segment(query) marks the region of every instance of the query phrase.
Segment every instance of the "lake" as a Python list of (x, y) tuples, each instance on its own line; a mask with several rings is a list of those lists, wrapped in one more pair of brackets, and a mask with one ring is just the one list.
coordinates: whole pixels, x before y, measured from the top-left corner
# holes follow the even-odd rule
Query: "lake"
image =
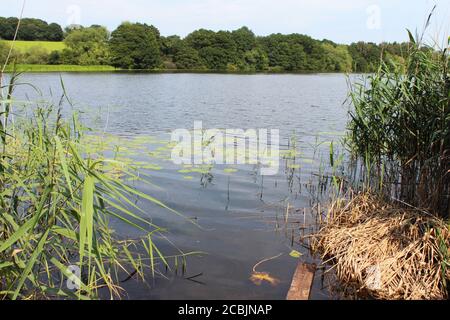
[[(138, 299), (285, 299), (293, 275), (300, 258), (291, 256), (293, 250), (300, 252), (302, 261), (320, 264), (299, 241), (305, 222), (308, 226), (313, 220), (310, 213), (311, 200), (319, 190), (316, 173), (329, 169), (329, 152), (331, 142), (338, 143), (345, 131), (347, 119), (347, 77), (339, 74), (295, 75), (167, 74), (124, 73), (65, 74), (60, 75), (74, 108), (82, 111), (81, 117), (94, 129), (107, 135), (110, 140), (135, 145), (138, 140), (146, 147), (132, 151), (127, 146), (128, 156), (153, 164), (145, 170), (153, 185), (135, 184), (143, 191), (153, 196), (189, 218), (181, 218), (151, 204), (144, 204), (146, 216), (158, 225), (168, 229), (167, 239), (183, 252), (200, 251), (204, 254), (188, 257), (186, 272), (165, 272), (144, 284), (131, 280), (123, 284), (129, 298)], [(170, 150), (170, 133), (176, 129), (192, 130), (195, 121), (203, 121), (203, 128), (264, 129), (280, 129), (282, 150), (280, 174), (261, 177), (252, 165), (216, 166), (204, 171), (173, 164), (166, 155)], [(59, 74), (28, 74), (23, 76), (21, 82), (31, 82), (43, 91), (39, 93), (26, 86), (18, 88), (16, 99), (40, 99), (57, 101), (62, 92)], [(254, 284), (250, 279), (254, 266), (264, 259), (271, 259), (257, 267), (257, 271), (269, 273), (280, 282), (274, 286), (268, 283)], [(312, 299), (330, 299), (330, 294), (323, 287), (319, 271), (315, 279)], [(139, 235), (129, 228), (113, 223), (117, 233), (130, 239)], [(162, 248), (170, 252), (173, 248), (161, 242)], [(192, 223), (193, 218), (199, 226)]]

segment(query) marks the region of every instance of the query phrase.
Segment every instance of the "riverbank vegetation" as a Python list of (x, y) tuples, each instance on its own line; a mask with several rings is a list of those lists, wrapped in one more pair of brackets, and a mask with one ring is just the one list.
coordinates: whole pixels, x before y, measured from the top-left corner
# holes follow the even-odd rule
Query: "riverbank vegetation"
[(434, 42), (432, 48), (423, 43), (423, 35), (415, 38), (409, 33), (411, 44), (403, 63), (382, 63), (377, 73), (369, 76), (361, 82), (351, 85), (351, 107), (349, 129), (346, 144), (353, 160), (348, 174), (334, 179), (339, 182), (338, 195), (331, 207), (321, 229), (315, 237), (315, 248), (332, 267), (339, 282), (339, 287), (354, 297), (374, 297), (384, 299), (444, 299), (449, 297), (450, 263), (450, 242), (449, 225), (446, 221), (450, 216), (450, 84), (448, 44), (437, 52)]
[(11, 65), (6, 68), (4, 72), (15, 72), (13, 71), (20, 72), (108, 72), (117, 71), (117, 69), (111, 66), (105, 65), (85, 65), (87, 66), (79, 65), (52, 65), (30, 64), (20, 64), (18, 65)]
[[(161, 36), (155, 27), (142, 24), (125, 23), (112, 33), (100, 26), (67, 30), (63, 48), (42, 56), (52, 68), (63, 68), (67, 62), (83, 68), (163, 69), (246, 71), (377, 71), (360, 82), (351, 84), (350, 100), (351, 106), (346, 145), (351, 156), (351, 173), (339, 176), (336, 169), (334, 143), (330, 142), (330, 164), (335, 174), (332, 178), (338, 196), (324, 222), (319, 205), (321, 231), (312, 237), (315, 248), (332, 267), (342, 287), (356, 296), (387, 299), (442, 299), (448, 297), (450, 232), (446, 220), (450, 214), (450, 84), (448, 47), (438, 50), (421, 42), (423, 37), (411, 38), (408, 44), (377, 45), (360, 43), (349, 46), (339, 45), (326, 40), (318, 41), (300, 34), (257, 37), (246, 27), (232, 32), (197, 30), (185, 38)], [(75, 114), (64, 117), (61, 104), (71, 100), (64, 94), (56, 105), (31, 104), (31, 114), (22, 118), (15, 112), (13, 94), (19, 77), (13, 71), (9, 85), (0, 85), (0, 200), (2, 212), (0, 219), (0, 299), (22, 299), (63, 298), (88, 299), (103, 296), (121, 297), (121, 280), (157, 272), (157, 265), (170, 269), (168, 260), (159, 249), (156, 241), (164, 230), (138, 215), (142, 210), (139, 204), (145, 201), (177, 214), (158, 200), (127, 185), (124, 178), (146, 182), (131, 164), (96, 151), (91, 139), (84, 140), (86, 132)], [(110, 221), (119, 221), (139, 230), (144, 236), (138, 240), (121, 239), (111, 230)], [(15, 51), (12, 58), (19, 63), (26, 55)], [(256, 283), (266, 274), (254, 270)], [(0, 53), (7, 56), (8, 48), (4, 47)], [(181, 252), (176, 258), (184, 259), (186, 255)]]
[(365, 165), (367, 173), (365, 179), (366, 186), (381, 191), (387, 195), (392, 195), (412, 205), (430, 210), (433, 213), (444, 217), (450, 214), (450, 83), (449, 64), (449, 55), (447, 47), (437, 52), (422, 44), (420, 39), (416, 40), (411, 36), (411, 45), (405, 64), (383, 64), (377, 73), (368, 77), (365, 82), (354, 85), (350, 96), (353, 108), (350, 114), (349, 133), (347, 142), (352, 154), (360, 158)]
[[(233, 31), (215, 31), (203, 29), (197, 30), (183, 38), (176, 36), (162, 36), (157, 28), (146, 24), (125, 22), (112, 32), (103, 27), (96, 25), (90, 27), (74, 26), (67, 27), (61, 39), (59, 28), (54, 37), (48, 37), (45, 24), (39, 23), (41, 33), (46, 35), (28, 35), (29, 31), (21, 31), (18, 39), (32, 40), (27, 51), (21, 50), (21, 44), (13, 52), (13, 60), (18, 64), (83, 65), (109, 65), (124, 69), (192, 70), (240, 72), (375, 72), (380, 65), (380, 61), (402, 63), (409, 43), (384, 43), (380, 44), (359, 42), (348, 45), (338, 44), (328, 40), (316, 40), (306, 35), (300, 34), (257, 36), (247, 26)], [(11, 30), (12, 20), (3, 18), (0, 22), (0, 39), (11, 40), (13, 34)], [(36, 46), (32, 45), (35, 40), (49, 40), (50, 38), (64, 40), (55, 44), (56, 48), (48, 51), (49, 45), (36, 42)], [(8, 50), (7, 43), (0, 41), (0, 59)]]

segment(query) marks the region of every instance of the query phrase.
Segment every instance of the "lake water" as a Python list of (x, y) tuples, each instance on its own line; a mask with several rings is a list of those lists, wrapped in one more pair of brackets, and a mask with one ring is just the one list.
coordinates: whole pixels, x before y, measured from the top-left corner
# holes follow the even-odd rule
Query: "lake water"
[[(167, 238), (183, 252), (200, 251), (205, 254), (188, 257), (186, 273), (167, 272), (146, 284), (130, 281), (123, 284), (130, 298), (137, 299), (285, 299), (293, 275), (299, 260), (290, 255), (293, 249), (302, 253), (301, 261), (318, 263), (298, 241), (304, 222), (312, 222), (309, 214), (303, 216), (304, 208), (309, 212), (313, 190), (307, 186), (316, 186), (315, 173), (328, 164), (330, 143), (339, 141), (344, 133), (347, 119), (347, 109), (344, 105), (347, 95), (347, 78), (342, 74), (310, 75), (261, 75), (104, 73), (106, 74), (61, 74), (66, 90), (75, 108), (83, 111), (82, 117), (93, 127), (125, 141), (139, 140), (146, 141), (146, 149), (140, 149), (134, 156), (155, 165), (154, 170), (148, 170), (153, 186), (137, 184), (137, 187), (190, 218), (195, 218), (200, 227), (153, 205), (145, 204), (146, 217), (151, 217), (156, 224), (169, 230)], [(173, 164), (164, 156), (157, 157), (168, 150), (163, 141), (170, 140), (170, 133), (176, 129), (192, 129), (195, 121), (203, 121), (203, 128), (264, 129), (280, 129), (282, 149), (289, 150), (296, 145), (293, 159), (282, 156), (279, 175), (262, 177), (255, 170), (254, 166), (217, 166), (204, 173)], [(30, 82), (39, 87), (43, 93), (38, 94), (30, 87), (21, 87), (17, 93), (19, 98), (55, 100), (61, 95), (60, 77), (56, 74), (29, 74), (23, 76), (22, 82)], [(260, 261), (283, 254), (258, 266), (257, 271), (269, 273), (280, 281), (275, 287), (266, 282), (256, 286), (250, 279), (254, 266)], [(329, 293), (322, 287), (320, 271), (316, 276), (312, 299), (329, 299)], [(122, 225), (114, 225), (119, 235), (132, 238), (138, 234)], [(289, 209), (290, 214), (286, 226), (286, 213)], [(162, 249), (173, 250), (167, 247), (161, 242)]]

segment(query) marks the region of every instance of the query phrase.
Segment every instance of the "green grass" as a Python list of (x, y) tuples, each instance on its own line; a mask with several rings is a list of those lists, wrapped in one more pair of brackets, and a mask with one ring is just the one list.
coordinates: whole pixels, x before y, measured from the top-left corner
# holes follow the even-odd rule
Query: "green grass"
[[(15, 41), (14, 47), (17, 51), (21, 53), (25, 53), (29, 51), (31, 48), (36, 47), (41, 47), (43, 48), (50, 53), (50, 52), (55, 51), (61, 51), (66, 47), (64, 43), (65, 42), (60, 42), (40, 41)], [(5, 43), (10, 46), (12, 41), (10, 41), (2, 40), (1, 42)]]
[[(17, 72), (101, 72), (114, 71), (119, 70), (111, 66), (98, 65), (92, 66), (65, 65), (37, 65), (23, 64), (19, 64), (15, 66)], [(6, 70), (8, 72), (13, 72), (13, 66), (9, 65)]]

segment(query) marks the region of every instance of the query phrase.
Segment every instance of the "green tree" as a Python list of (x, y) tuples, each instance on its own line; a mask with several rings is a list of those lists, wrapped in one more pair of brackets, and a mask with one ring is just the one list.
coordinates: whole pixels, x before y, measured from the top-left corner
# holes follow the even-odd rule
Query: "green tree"
[(109, 55), (110, 57), (108, 43), (109, 37), (109, 33), (107, 29), (103, 27), (91, 27), (87, 28), (77, 29), (70, 32), (64, 41), (67, 47), (63, 53), (64, 59), (68, 62), (79, 65), (106, 65), (110, 63)]
[(203, 69), (205, 68), (203, 64), (203, 62), (197, 50), (187, 46), (182, 46), (175, 55), (174, 57), (174, 61), (176, 64), (177, 68), (182, 69), (194, 70), (199, 69)]
[(155, 34), (155, 28), (145, 24), (135, 23), (123, 23), (112, 33), (110, 42), (111, 60), (113, 66), (128, 69), (151, 69), (159, 67), (161, 64), (160, 44), (158, 42), (159, 33)]
[(18, 20), (17, 18), (8, 18), (0, 17), (0, 38), (6, 40), (12, 40), (14, 37), (15, 31), (17, 26)]
[(160, 37), (161, 49), (162, 54), (165, 56), (173, 56), (180, 50), (183, 45), (183, 42), (179, 36), (174, 35), (172, 36), (164, 37)]
[(64, 33), (62, 28), (59, 24), (53, 23), (52, 23), (48, 25), (47, 32), (47, 39), (45, 40), (52, 41), (62, 41), (64, 38)]
[(226, 51), (220, 48), (214, 47), (207, 47), (200, 49), (199, 54), (201, 58), (204, 62), (207, 68), (211, 70), (227, 70), (227, 67), (230, 62)]
[(354, 65), (354, 71), (359, 72), (372, 72), (376, 71), (381, 61), (382, 56), (382, 52), (381, 47), (373, 43), (358, 42), (350, 45), (349, 51), (353, 59)]
[(324, 43), (323, 48), (325, 53), (323, 59), (323, 65), (324, 71), (339, 72), (348, 72), (352, 71), (353, 60), (348, 50), (347, 46), (339, 45), (334, 46), (334, 45), (328, 43)]
[(58, 51), (52, 51), (49, 56), (48, 59), (48, 64), (51, 65), (57, 65), (62, 64), (61, 57), (61, 53)]
[(210, 30), (202, 29), (195, 31), (188, 35), (184, 40), (187, 45), (197, 50), (199, 50), (206, 47), (212, 46), (215, 42), (215, 32)]
[[(61, 26), (55, 23), (49, 24), (43, 20), (37, 19), (24, 18), (21, 22), (21, 26), (18, 33), (17, 38), (18, 40), (37, 41), (35, 40), (50, 41), (62, 41), (64, 35)], [(13, 40), (17, 26), (19, 21), (16, 17), (6, 18), (0, 17), (0, 38), (7, 40)]]
[(18, 38), (16, 39), (23, 40), (31, 41), (40, 40), (47, 40), (48, 23), (44, 21), (39, 19), (22, 19), (20, 27), (18, 33)]
[(235, 65), (238, 61), (237, 47), (231, 32), (223, 31), (216, 32), (203, 29), (195, 31), (186, 37), (184, 41), (186, 45), (198, 51), (200, 57), (207, 68), (211, 70), (225, 70), (236, 67)]
[(249, 28), (245, 26), (241, 28), (236, 30), (231, 33), (231, 36), (235, 44), (237, 50), (239, 54), (242, 54), (255, 48), (257, 44), (255, 35)]
[(262, 49), (257, 48), (252, 50), (244, 53), (244, 57), (243, 59), (244, 65), (240, 66), (241, 71), (265, 71), (268, 69), (269, 65), (269, 59), (266, 54)]
[(289, 52), (289, 65), (287, 69), (285, 70), (292, 71), (303, 71), (308, 69), (307, 64), (308, 57), (304, 50), (303, 46), (299, 44), (294, 44), (290, 47)]

